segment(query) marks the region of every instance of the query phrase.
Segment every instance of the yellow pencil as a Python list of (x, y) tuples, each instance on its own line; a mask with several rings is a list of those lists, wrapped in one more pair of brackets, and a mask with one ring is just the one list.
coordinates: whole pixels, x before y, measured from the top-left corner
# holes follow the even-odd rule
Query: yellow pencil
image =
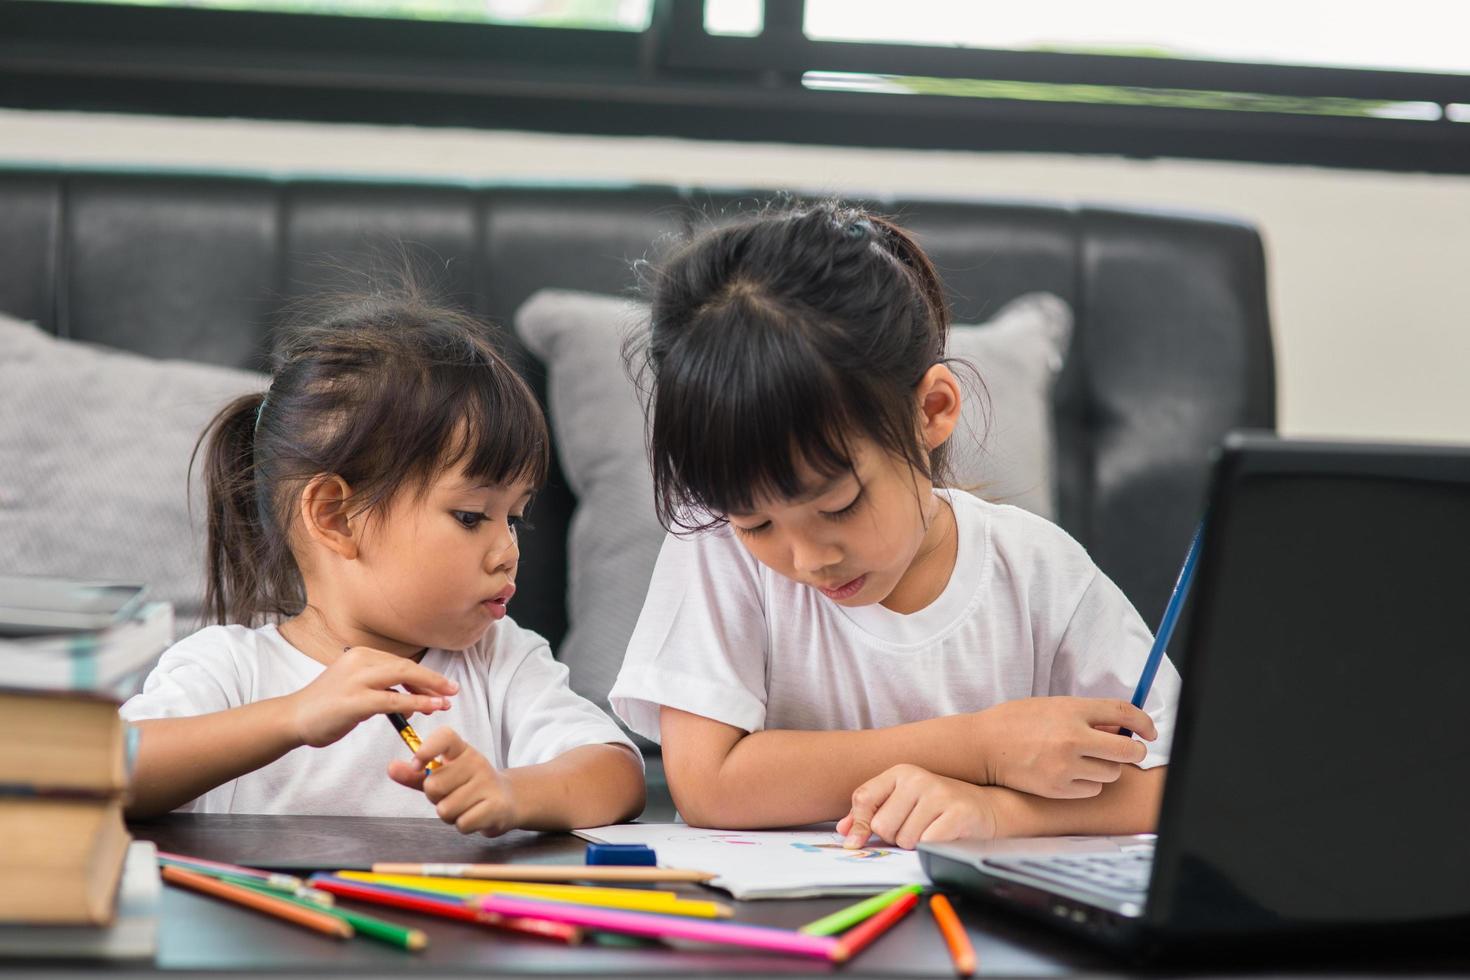
[(375, 863), (371, 871), (378, 873), (533, 882), (570, 882), (589, 881), (626, 883), (685, 882), (698, 883), (707, 882), (717, 877), (714, 873), (693, 870), (643, 866), (547, 865), (528, 863), (505, 864)]
[(342, 871), (337, 874), (343, 878), (383, 886), (405, 888), (464, 898), (475, 898), (496, 894), (538, 897), (584, 905), (703, 918), (730, 918), (734, 912), (728, 904), (711, 901), (680, 898), (677, 893), (663, 890), (621, 889), (544, 883), (504, 882), (479, 879), (471, 880), (409, 875), (390, 875), (365, 872)]

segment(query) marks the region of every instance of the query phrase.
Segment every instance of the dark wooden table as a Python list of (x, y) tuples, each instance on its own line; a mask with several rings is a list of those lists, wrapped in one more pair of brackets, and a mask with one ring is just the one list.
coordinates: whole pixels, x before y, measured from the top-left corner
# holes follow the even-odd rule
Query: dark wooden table
[[(163, 888), (158, 957), (154, 964), (100, 968), (114, 978), (267, 973), (300, 978), (347, 974), (359, 978), (480, 974), (498, 977), (673, 976), (755, 977), (843, 975), (855, 977), (952, 977), (948, 952), (926, 909), (918, 909), (875, 944), (842, 968), (805, 959), (752, 952), (681, 948), (604, 936), (577, 948), (389, 909), (343, 903), (397, 923), (423, 928), (431, 938), (429, 949), (413, 955), (370, 940), (335, 941), (180, 888)], [(500, 838), (464, 837), (437, 820), (251, 815), (174, 815), (129, 825), (134, 835), (164, 850), (252, 866), (294, 871), (368, 868), (374, 861), (581, 863), (585, 844), (573, 835), (515, 832)], [(960, 898), (955, 904), (977, 950), (980, 976), (1046, 977), (1066, 975), (1178, 975), (1181, 970), (1145, 971), (1071, 938)], [(1277, 956), (1193, 965), (1197, 976), (1301, 975), (1306, 976), (1470, 976), (1470, 943), (1462, 954), (1419, 956), (1412, 950), (1385, 950), (1382, 956), (1346, 955), (1316, 949), (1289, 959)], [(736, 921), (794, 928), (853, 902), (852, 898), (733, 902)], [(57, 977), (96, 975), (98, 968), (0, 962), (0, 973)], [(644, 818), (653, 823), (674, 819), (667, 794), (651, 768), (651, 804)], [(671, 886), (693, 897), (729, 898), (724, 893), (693, 885)]]
[[(732, 976), (804, 976), (840, 973), (851, 976), (952, 977), (947, 950), (926, 910), (919, 910), (841, 970), (824, 963), (754, 952), (672, 949), (659, 945), (589, 943), (575, 948), (388, 909), (361, 907), (382, 918), (425, 929), (432, 939), (428, 950), (412, 955), (366, 939), (339, 943), (177, 888), (165, 887), (158, 968), (168, 970), (266, 970), (301, 974), (346, 971), (367, 975), (473, 973), (501, 975)], [(464, 837), (436, 820), (235, 815), (175, 815), (130, 826), (136, 837), (153, 841), (163, 850), (278, 870), (365, 869), (374, 861), (581, 863), (585, 843), (572, 835), (517, 832), (495, 839)], [(1092, 950), (1024, 924), (1001, 921), (962, 902), (958, 906), (974, 940), (985, 974), (1044, 976), (1106, 970), (1113, 961)], [(853, 898), (734, 902), (737, 921), (792, 928), (851, 903)], [(674, 887), (694, 897), (729, 898), (724, 893), (691, 885)]]

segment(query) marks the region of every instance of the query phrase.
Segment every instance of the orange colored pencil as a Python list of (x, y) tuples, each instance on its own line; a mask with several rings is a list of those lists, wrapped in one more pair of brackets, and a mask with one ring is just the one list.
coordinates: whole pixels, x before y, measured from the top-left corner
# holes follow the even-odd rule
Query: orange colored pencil
[(934, 894), (930, 900), (930, 909), (941, 933), (945, 940), (955, 965), (957, 976), (968, 977), (975, 973), (976, 961), (975, 952), (967, 934), (947, 897), (942, 894)]
[(917, 905), (919, 898), (918, 893), (910, 892), (842, 935), (832, 956), (833, 961), (844, 962), (866, 947), (895, 924)]
[(190, 888), (337, 938), (351, 938), (355, 931), (351, 925), (342, 919), (324, 912), (317, 911), (175, 866), (166, 865), (161, 868), (162, 877), (168, 882)]

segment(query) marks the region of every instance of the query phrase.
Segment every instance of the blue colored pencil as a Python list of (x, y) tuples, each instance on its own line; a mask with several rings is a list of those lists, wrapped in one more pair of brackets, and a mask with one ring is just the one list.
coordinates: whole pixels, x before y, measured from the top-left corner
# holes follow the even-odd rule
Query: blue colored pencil
[[(1204, 522), (1202, 521), (1196, 528), (1185, 560), (1179, 574), (1131, 701), (1134, 706), (1142, 709), (1177, 622), (1191, 585), (1197, 563)], [(1125, 728), (1120, 731), (1121, 736), (1132, 737), (1132, 731)]]

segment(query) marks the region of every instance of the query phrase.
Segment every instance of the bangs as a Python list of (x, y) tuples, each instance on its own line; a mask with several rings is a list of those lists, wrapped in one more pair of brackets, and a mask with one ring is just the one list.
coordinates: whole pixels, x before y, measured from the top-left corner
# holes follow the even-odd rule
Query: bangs
[(863, 372), (843, 369), (821, 353), (819, 335), (827, 328), (805, 316), (806, 329), (792, 330), (790, 311), (773, 309), (768, 301), (744, 294), (703, 313), (697, 324), (664, 352), (652, 409), (652, 462), (659, 517), (667, 527), (697, 532), (724, 524), (728, 514), (754, 513), (762, 500), (797, 498), (820, 482), (854, 471), (853, 439), (869, 437), (885, 449), (909, 457), (915, 434), (909, 417), (893, 418)]
[(442, 471), (461, 465), (466, 476), (480, 483), (501, 487), (524, 481), (534, 493), (543, 487), (548, 477), (550, 451), (546, 422), (536, 398), (522, 379), (502, 362), (491, 371), (480, 365), (474, 368), (474, 384), (456, 390), (440, 417), (445, 424), (440, 442), (439, 467)]

